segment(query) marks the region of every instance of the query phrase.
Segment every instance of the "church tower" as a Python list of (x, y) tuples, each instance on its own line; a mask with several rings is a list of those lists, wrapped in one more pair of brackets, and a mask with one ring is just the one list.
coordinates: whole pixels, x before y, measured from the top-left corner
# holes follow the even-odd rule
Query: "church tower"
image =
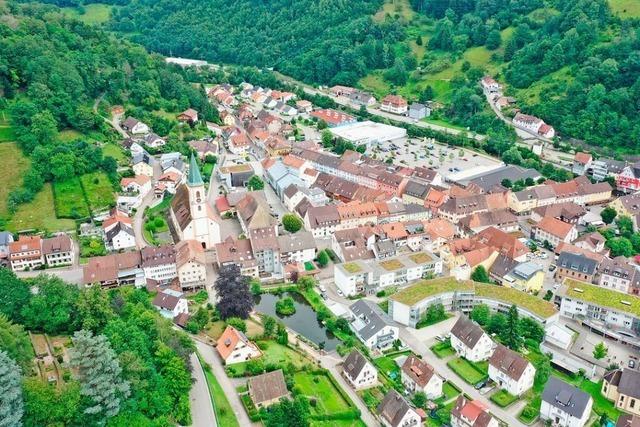
[(195, 158), (192, 152), (187, 180), (187, 185), (189, 192), (189, 196), (191, 216), (192, 220), (197, 220), (203, 218), (207, 218), (206, 199), (206, 193), (204, 183)]

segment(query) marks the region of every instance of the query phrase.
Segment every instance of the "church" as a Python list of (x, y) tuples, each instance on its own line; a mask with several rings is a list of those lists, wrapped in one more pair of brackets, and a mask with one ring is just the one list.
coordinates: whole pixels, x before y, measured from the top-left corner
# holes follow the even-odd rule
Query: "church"
[(195, 158), (192, 153), (190, 160), (187, 182), (179, 186), (171, 203), (170, 215), (180, 240), (195, 240), (201, 243), (202, 247), (206, 249), (211, 248), (216, 244), (221, 242), (221, 234), (219, 218), (207, 202), (205, 186)]

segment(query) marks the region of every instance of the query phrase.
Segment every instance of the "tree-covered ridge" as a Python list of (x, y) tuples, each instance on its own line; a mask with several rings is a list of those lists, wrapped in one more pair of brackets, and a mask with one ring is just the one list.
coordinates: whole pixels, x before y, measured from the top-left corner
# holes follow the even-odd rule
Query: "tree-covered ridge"
[(152, 49), (160, 53), (207, 59), (217, 62), (273, 67), (289, 75), (308, 82), (352, 84), (370, 69), (387, 67), (394, 63), (394, 54), (389, 45), (403, 36), (402, 28), (396, 21), (375, 23), (371, 17), (382, 6), (383, 0), (275, 0), (265, 1), (243, 0), (232, 1), (222, 0), (133, 0), (127, 5), (115, 11), (113, 28)]

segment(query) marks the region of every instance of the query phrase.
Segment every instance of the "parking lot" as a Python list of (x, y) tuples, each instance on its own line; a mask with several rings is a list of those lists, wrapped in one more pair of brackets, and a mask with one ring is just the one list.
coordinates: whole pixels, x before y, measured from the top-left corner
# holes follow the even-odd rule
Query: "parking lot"
[(429, 140), (405, 138), (382, 143), (370, 149), (368, 155), (376, 154), (378, 158), (385, 159), (394, 156), (394, 162), (413, 167), (419, 166), (432, 168), (438, 171), (445, 179), (452, 174), (478, 167), (483, 168), (501, 164), (501, 161), (485, 155), (479, 154), (470, 150), (456, 147), (449, 147), (444, 144)]

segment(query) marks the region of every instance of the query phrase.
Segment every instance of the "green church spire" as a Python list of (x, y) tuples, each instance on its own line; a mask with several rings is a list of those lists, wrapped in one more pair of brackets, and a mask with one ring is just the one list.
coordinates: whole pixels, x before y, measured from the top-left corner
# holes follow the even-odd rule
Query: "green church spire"
[(187, 185), (192, 187), (196, 186), (200, 186), (204, 185), (204, 183), (197, 164), (195, 157), (192, 152), (191, 156), (188, 174)]

